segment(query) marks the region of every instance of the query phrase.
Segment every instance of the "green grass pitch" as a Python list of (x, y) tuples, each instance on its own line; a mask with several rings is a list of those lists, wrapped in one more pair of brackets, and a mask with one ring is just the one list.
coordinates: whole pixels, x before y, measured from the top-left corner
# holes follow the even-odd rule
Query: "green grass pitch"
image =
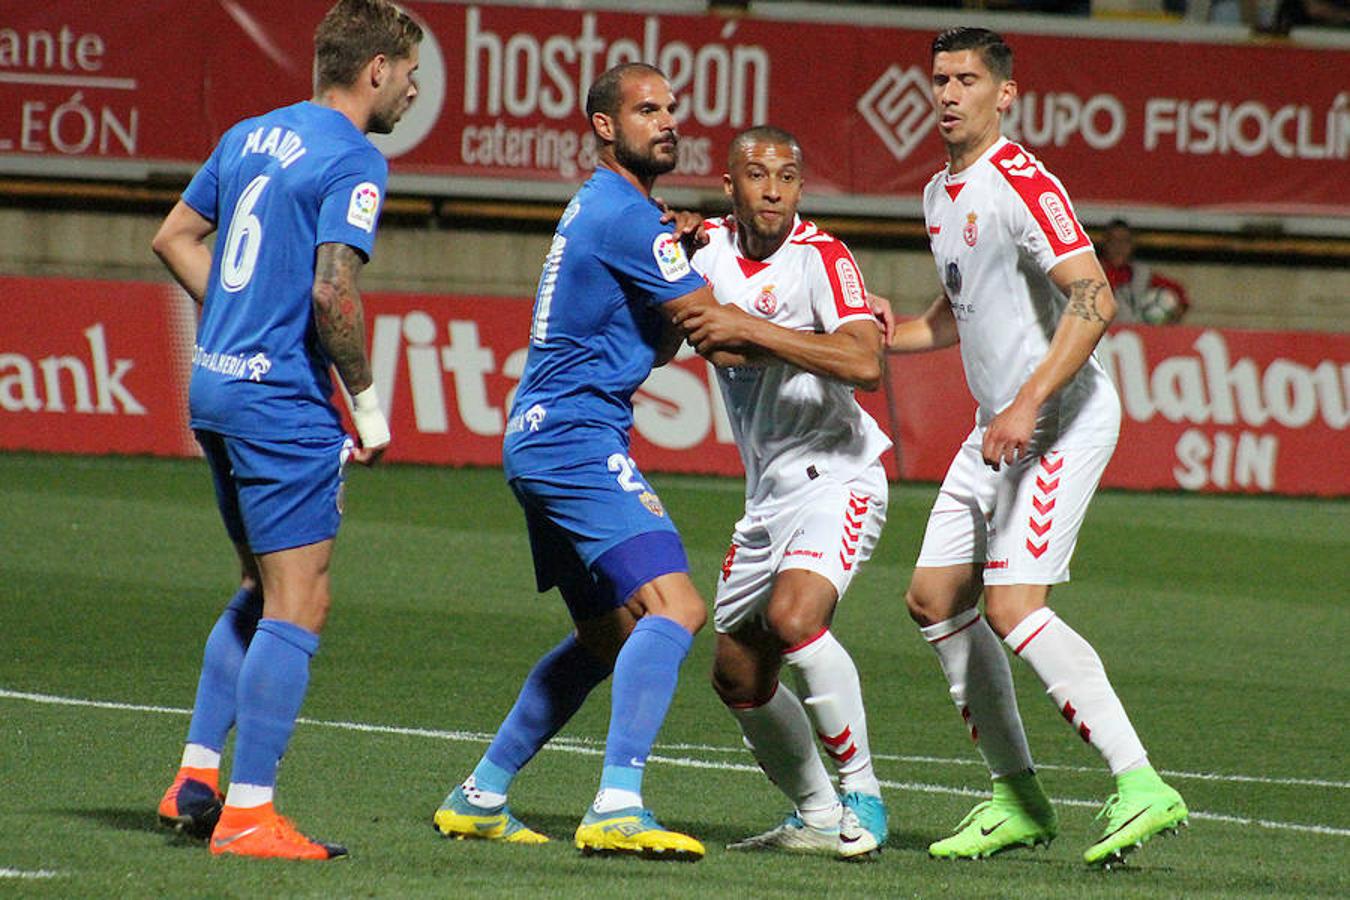
[[(398, 466), (352, 472), (333, 576), (335, 602), (303, 714), (281, 773), (278, 805), (310, 833), (349, 845), (351, 859), (328, 865), (225, 859), (158, 829), (153, 808), (176, 767), (205, 635), (235, 585), (235, 568), (200, 461), (0, 454), (0, 894), (44, 896), (189, 896), (1043, 897), (1350, 896), (1350, 667), (1346, 564), (1350, 542), (1346, 502), (1106, 493), (1097, 498), (1079, 544), (1072, 583), (1056, 591), (1052, 605), (1096, 646), (1155, 763), (1185, 795), (1193, 815), (1188, 832), (1148, 844), (1122, 871), (1087, 870), (1079, 856), (1098, 831), (1092, 817), (1111, 787), (1097, 756), (1066, 727), (1026, 666), (1014, 664), (1020, 703), (1045, 785), (1061, 809), (1062, 835), (1048, 851), (1019, 851), (979, 863), (931, 862), (922, 849), (949, 829), (987, 787), (987, 777), (949, 700), (936, 660), (905, 615), (902, 596), (935, 486), (895, 486), (883, 544), (842, 605), (835, 627), (862, 672), (876, 763), (891, 813), (892, 837), (880, 860), (855, 866), (825, 859), (727, 854), (724, 844), (775, 824), (788, 807), (740, 748), (738, 731), (709, 688), (710, 632), (697, 639), (646, 778), (646, 799), (666, 823), (702, 837), (710, 852), (697, 866), (580, 858), (570, 835), (595, 790), (609, 705), (604, 687), (515, 783), (511, 803), (521, 818), (556, 839), (540, 849), (444, 841), (433, 832), (429, 818), (445, 792), (471, 769), (532, 662), (568, 628), (557, 596), (535, 594), (522, 521), (499, 472)], [(710, 589), (742, 498), (736, 480), (659, 476), (652, 479), (685, 536), (699, 588)]]

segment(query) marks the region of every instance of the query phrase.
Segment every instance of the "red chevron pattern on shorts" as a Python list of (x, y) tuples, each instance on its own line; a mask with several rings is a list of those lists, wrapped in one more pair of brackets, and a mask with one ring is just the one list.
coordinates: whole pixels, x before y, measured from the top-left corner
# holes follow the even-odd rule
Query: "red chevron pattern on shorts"
[(853, 568), (860, 536), (869, 505), (869, 497), (851, 491), (848, 506), (845, 514), (840, 560), (844, 570), (849, 571)]
[(1032, 556), (1038, 559), (1047, 551), (1051, 542), (1047, 535), (1053, 523), (1053, 519), (1050, 514), (1054, 509), (1056, 501), (1054, 494), (1060, 484), (1060, 479), (1057, 474), (1063, 466), (1063, 457), (1055, 450), (1039, 458), (1039, 469), (1035, 476), (1036, 493), (1031, 500), (1035, 511), (1028, 519), (1028, 526), (1032, 534), (1026, 538), (1025, 546)]

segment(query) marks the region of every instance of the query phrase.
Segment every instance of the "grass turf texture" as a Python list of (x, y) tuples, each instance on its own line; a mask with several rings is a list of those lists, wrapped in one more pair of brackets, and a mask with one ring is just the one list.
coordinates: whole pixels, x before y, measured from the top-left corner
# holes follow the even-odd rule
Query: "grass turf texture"
[[(47, 896), (268, 895), (765, 896), (1344, 896), (1350, 893), (1350, 775), (1343, 743), (1350, 704), (1344, 564), (1349, 543), (1345, 502), (1106, 493), (1097, 498), (1079, 544), (1072, 584), (1056, 590), (1052, 604), (1097, 647), (1157, 766), (1185, 795), (1194, 817), (1188, 833), (1148, 844), (1123, 871), (1087, 870), (1079, 855), (1100, 829), (1091, 818), (1112, 787), (1099, 759), (1061, 720), (1027, 667), (1014, 663), (1022, 711), (1045, 786), (1059, 804), (1062, 835), (1047, 851), (1018, 851), (980, 864), (929, 861), (923, 847), (946, 832), (987, 788), (987, 777), (950, 702), (937, 663), (904, 613), (902, 595), (935, 488), (895, 486), (883, 544), (851, 589), (834, 626), (863, 675), (874, 752), (892, 817), (891, 844), (878, 862), (854, 866), (817, 858), (726, 853), (723, 845), (778, 823), (788, 806), (740, 747), (738, 731), (707, 685), (712, 643), (707, 631), (697, 639), (646, 779), (646, 797), (664, 822), (704, 839), (710, 854), (696, 866), (579, 858), (569, 839), (597, 784), (609, 702), (604, 687), (515, 783), (511, 804), (522, 820), (556, 839), (542, 848), (445, 841), (433, 833), (430, 816), (446, 791), (470, 770), (533, 661), (568, 628), (560, 599), (536, 594), (520, 515), (497, 471), (397, 467), (353, 471), (333, 575), (334, 605), (299, 726), (282, 770), (277, 804), (311, 835), (348, 844), (352, 859), (325, 865), (211, 858), (203, 846), (160, 831), (153, 810), (177, 763), (205, 635), (235, 585), (234, 557), (217, 520), (205, 466), (197, 461), (0, 454), (0, 691), (0, 892)], [(710, 590), (742, 498), (735, 480), (658, 476), (652, 479), (686, 538), (697, 585)], [(17, 691), (165, 709), (72, 706), (22, 699)]]

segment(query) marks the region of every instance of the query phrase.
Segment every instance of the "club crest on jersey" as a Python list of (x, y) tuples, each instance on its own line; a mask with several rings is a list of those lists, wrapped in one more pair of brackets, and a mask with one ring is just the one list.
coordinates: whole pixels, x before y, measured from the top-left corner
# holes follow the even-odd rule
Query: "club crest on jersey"
[(664, 517), (664, 510), (662, 502), (656, 494), (650, 491), (642, 491), (638, 497), (639, 501), (653, 514), (659, 517)]
[(347, 222), (352, 225), (370, 233), (374, 232), (380, 197), (380, 190), (373, 182), (364, 182), (354, 187), (351, 195), (347, 215)]
[(754, 309), (766, 316), (772, 316), (778, 307), (778, 299), (774, 291), (774, 285), (770, 284), (764, 286), (755, 298), (753, 302)]
[(967, 213), (967, 222), (963, 229), (963, 237), (966, 244), (971, 247), (974, 247), (978, 238), (977, 214), (973, 212)]
[(958, 266), (955, 261), (949, 261), (946, 266), (945, 273), (944, 284), (949, 295), (959, 294), (961, 289), (962, 281), (961, 274)]
[(653, 254), (662, 276), (669, 282), (674, 282), (687, 275), (691, 270), (689, 261), (681, 245), (670, 232), (659, 233), (653, 243)]
[(263, 378), (270, 370), (272, 364), (269, 358), (263, 352), (258, 352), (247, 360), (245, 364), (249, 373), (250, 380), (257, 382), (261, 382)]

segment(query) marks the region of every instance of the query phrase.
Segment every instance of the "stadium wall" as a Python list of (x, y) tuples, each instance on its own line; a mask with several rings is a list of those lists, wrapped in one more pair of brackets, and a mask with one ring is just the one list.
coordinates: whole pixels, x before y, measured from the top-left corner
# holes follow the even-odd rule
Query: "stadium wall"
[[(363, 285), (372, 290), (516, 297), (532, 295), (550, 237), (548, 223), (522, 227), (489, 227), (485, 224), (449, 228), (428, 224), (405, 215), (382, 224), (374, 259), (363, 276)], [(1203, 327), (1350, 333), (1350, 268), (1345, 265), (1299, 265), (1235, 254), (1231, 259), (1169, 260), (1157, 268), (1186, 285), (1192, 305), (1185, 323)], [(0, 206), (0, 233), (7, 235), (0, 247), (0, 275), (44, 276), (162, 281), (164, 274), (148, 245), (168, 205), (151, 212), (118, 212)], [(855, 251), (870, 289), (896, 300), (899, 311), (917, 315), (936, 295), (939, 285), (929, 251), (862, 234), (846, 238)]]

